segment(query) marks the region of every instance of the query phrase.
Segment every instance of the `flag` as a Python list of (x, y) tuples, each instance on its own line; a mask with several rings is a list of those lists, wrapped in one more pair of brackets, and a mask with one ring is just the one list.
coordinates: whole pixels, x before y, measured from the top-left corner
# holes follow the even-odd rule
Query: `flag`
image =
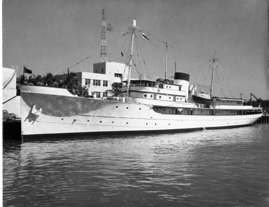
[(27, 73), (32, 74), (32, 70), (28, 69), (24, 66), (23, 65), (24, 68), (23, 73)]
[(143, 38), (148, 39), (146, 40), (150, 40), (143, 32), (142, 34)]

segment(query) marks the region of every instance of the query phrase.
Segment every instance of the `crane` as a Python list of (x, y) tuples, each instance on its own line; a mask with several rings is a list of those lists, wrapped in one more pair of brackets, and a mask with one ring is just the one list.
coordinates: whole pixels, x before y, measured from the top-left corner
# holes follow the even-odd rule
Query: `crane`
[(250, 93), (250, 103), (252, 106), (252, 98), (253, 96), (256, 100), (256, 104), (255, 105), (259, 106), (263, 100), (259, 98), (258, 98), (252, 93)]

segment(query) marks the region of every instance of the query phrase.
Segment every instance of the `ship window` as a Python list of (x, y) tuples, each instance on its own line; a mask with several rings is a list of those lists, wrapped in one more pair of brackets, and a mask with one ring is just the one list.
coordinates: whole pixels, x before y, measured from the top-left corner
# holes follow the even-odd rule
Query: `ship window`
[(128, 109), (128, 107), (125, 108)]
[(158, 97), (161, 98), (161, 96)]
[(122, 74), (116, 73), (115, 72), (114, 77), (118, 77), (121, 78), (122, 76)]
[(150, 95), (150, 98), (154, 97), (152, 96), (154, 95)]
[(147, 96), (147, 94), (144, 94), (144, 98), (148, 97)]

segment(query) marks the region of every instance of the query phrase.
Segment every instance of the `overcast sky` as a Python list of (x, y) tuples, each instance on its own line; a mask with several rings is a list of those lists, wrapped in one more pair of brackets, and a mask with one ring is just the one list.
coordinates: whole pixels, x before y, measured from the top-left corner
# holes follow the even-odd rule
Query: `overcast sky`
[[(168, 77), (173, 76), (176, 61), (176, 70), (190, 74), (190, 82), (208, 85), (210, 78), (209, 70), (210, 60), (213, 56), (215, 51), (220, 63), (215, 75), (216, 95), (239, 97), (241, 92), (244, 98), (249, 99), (250, 92), (254, 93), (257, 97), (267, 99), (269, 98), (267, 83), (268, 18), (267, 13), (268, 6), (266, 0), (95, 0), (3, 0), (2, 6), (3, 22), (2, 26), (3, 36), (3, 67), (9, 67), (18, 66), (20, 75), (24, 64), (36, 74), (44, 74), (48, 72), (55, 74), (64, 72), (69, 66), (71, 71), (92, 71), (92, 64), (100, 61), (101, 29), (102, 9), (105, 9), (106, 21), (113, 26), (113, 31), (106, 33), (108, 44), (108, 60), (116, 62), (125, 61), (130, 37), (120, 35), (132, 24), (133, 19), (137, 19), (137, 26), (147, 35), (150, 40), (143, 39), (141, 33), (138, 33), (134, 54), (135, 66), (132, 71), (132, 77), (138, 77), (138, 72), (149, 78), (153, 79), (164, 77), (165, 65), (165, 41), (168, 41)], [(86, 57), (90, 57), (80, 64), (74, 65)], [(123, 51), (124, 57), (120, 56)]]

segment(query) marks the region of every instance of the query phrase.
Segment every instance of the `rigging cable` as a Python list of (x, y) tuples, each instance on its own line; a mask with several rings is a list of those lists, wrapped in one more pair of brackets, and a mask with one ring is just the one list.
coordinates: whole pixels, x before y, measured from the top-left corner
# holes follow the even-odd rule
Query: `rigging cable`
[(234, 98), (233, 93), (231, 91), (229, 86), (226, 82), (222, 73), (221, 67), (220, 69), (219, 67), (220, 73), (221, 75), (224, 81), (224, 82), (226, 85), (229, 91), (233, 98)]
[(131, 60), (133, 61), (133, 64), (139, 77), (140, 80), (140, 75), (136, 65), (134, 61), (135, 60)]
[[(127, 55), (126, 57), (125, 64), (125, 68), (123, 72), (124, 74), (126, 70), (126, 69), (128, 65), (127, 66), (128, 62), (128, 59), (131, 58), (131, 57)], [(131, 46), (132, 43), (131, 42), (130, 40), (127, 52), (127, 54), (130, 54)], [(122, 35), (125, 36), (125, 34)]]
[(208, 74), (210, 74), (211, 68), (209, 66), (207, 74), (205, 77), (202, 84), (204, 85), (205, 81), (206, 81), (208, 76), (210, 76)]
[(139, 56), (140, 58), (138, 51), (137, 46), (138, 48), (137, 44), (137, 40), (138, 42), (137, 36), (135, 36), (136, 40), (135, 44), (136, 42), (135, 46), (136, 46), (137, 60), (138, 58), (139, 71), (138, 70), (136, 67), (137, 71), (138, 72), (139, 72), (138, 77), (139, 75), (139, 79), (141, 79), (142, 73), (140, 64), (140, 60)]
[[(172, 48), (181, 52), (181, 51), (184, 51), (185, 53), (182, 52), (185, 55), (198, 58), (205, 60), (206, 57), (201, 53), (191, 51), (191, 50), (184, 49), (180, 49), (173, 46), (169, 44), (167, 45)], [(154, 38), (159, 42), (163, 44), (166, 44), (166, 41), (164, 41), (154, 35), (152, 35), (152, 34), (148, 32), (146, 33), (150, 34), (150, 36)], [(189, 54), (186, 54), (187, 53)]]
[(146, 63), (144, 57), (140, 46), (139, 43), (138, 38), (137, 41), (136, 41), (141, 54), (143, 61), (144, 64), (146, 69), (147, 74), (150, 80), (150, 77)]
[[(71, 68), (72, 68), (83, 62), (87, 60), (91, 57), (101, 51), (97, 50), (90, 55), (83, 59), (68, 67), (68, 68), (57, 74), (55, 75), (62, 74), (63, 73)], [(110, 46), (121, 39), (123, 37), (120, 37), (116, 39), (107, 46)]]

